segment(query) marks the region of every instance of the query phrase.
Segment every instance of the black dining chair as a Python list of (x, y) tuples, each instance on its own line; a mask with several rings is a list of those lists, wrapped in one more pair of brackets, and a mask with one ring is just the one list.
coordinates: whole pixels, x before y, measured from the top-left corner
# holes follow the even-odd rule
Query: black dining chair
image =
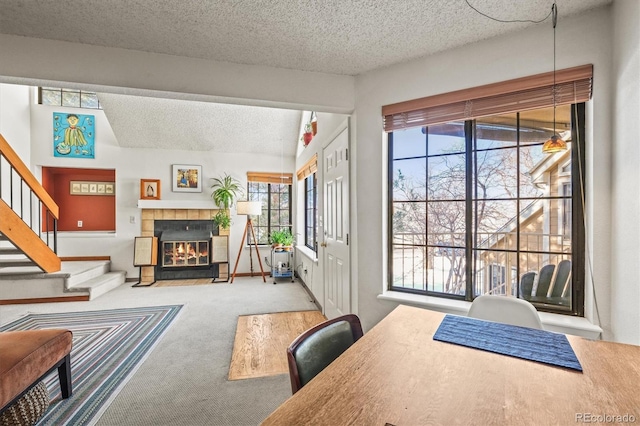
[(359, 339), (363, 336), (362, 326), (359, 318), (353, 314), (349, 314), (328, 320), (313, 327), (303, 333), (294, 340), (287, 349), (287, 356), (292, 392), (294, 394), (305, 385)]

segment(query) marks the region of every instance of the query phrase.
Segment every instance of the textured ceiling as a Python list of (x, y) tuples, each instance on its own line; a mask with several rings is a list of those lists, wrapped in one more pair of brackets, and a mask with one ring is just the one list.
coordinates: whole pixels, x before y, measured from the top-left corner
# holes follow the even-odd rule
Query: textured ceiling
[(299, 133), (302, 113), (298, 111), (272, 108), (146, 97), (104, 93), (97, 95), (121, 147), (152, 148), (244, 153), (282, 154), (289, 156), (295, 155)]
[[(528, 22), (501, 23), (481, 15), (470, 8), (465, 0), (120, 0), (0, 0), (0, 33), (159, 53), (228, 62), (349, 75), (355, 75), (521, 29), (531, 25), (551, 25), (550, 18), (540, 24)], [(121, 146), (143, 146), (154, 140), (154, 147), (170, 148), (180, 146), (188, 149), (245, 152), (274, 152), (269, 144), (289, 143), (285, 153), (293, 155), (298, 139), (301, 113), (286, 110), (101, 94), (100, 100)], [(549, 14), (553, 0), (467, 0), (480, 11), (500, 20), (541, 20)], [(557, 0), (560, 26), (563, 18), (607, 4), (613, 0)]]
[[(257, 64), (285, 68), (353, 75), (520, 29), (535, 23), (502, 23), (491, 20), (472, 10), (464, 0), (221, 0), (59, 0), (53, 1), (31, 0), (0, 0), (0, 33), (42, 38), (246, 64)], [(493, 17), (504, 20), (541, 20), (551, 11), (552, 0), (467, 0), (477, 9)], [(612, 0), (558, 0), (559, 22), (564, 17), (606, 4)], [(552, 25), (548, 19), (543, 25)]]

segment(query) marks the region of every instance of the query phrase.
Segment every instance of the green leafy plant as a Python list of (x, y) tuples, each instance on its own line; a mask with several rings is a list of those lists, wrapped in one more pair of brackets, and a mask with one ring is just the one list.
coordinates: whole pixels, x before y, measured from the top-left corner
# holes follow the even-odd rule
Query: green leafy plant
[(221, 229), (228, 229), (231, 224), (231, 219), (229, 215), (228, 209), (234, 204), (235, 200), (238, 196), (243, 194), (243, 189), (240, 181), (227, 174), (225, 174), (218, 178), (211, 178), (212, 183), (210, 188), (212, 189), (211, 198), (220, 210), (212, 218), (213, 222)]
[(288, 228), (284, 228), (286, 229), (276, 230), (272, 231), (270, 238), (271, 242), (276, 245), (291, 246), (293, 243), (293, 236)]
[(215, 225), (216, 224), (219, 228), (223, 229), (227, 229), (229, 228), (231, 223), (231, 219), (229, 215), (226, 210), (219, 210), (213, 217), (212, 219)]
[(243, 189), (240, 181), (227, 174), (218, 178), (211, 178), (212, 184), (210, 188), (212, 189), (211, 197), (216, 205), (221, 209), (227, 210), (233, 205), (235, 200), (238, 196), (243, 194)]

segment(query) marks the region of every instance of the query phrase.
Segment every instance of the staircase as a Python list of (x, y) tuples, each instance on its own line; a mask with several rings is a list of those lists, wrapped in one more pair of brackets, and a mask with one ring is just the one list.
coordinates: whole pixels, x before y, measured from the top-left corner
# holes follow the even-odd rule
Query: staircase
[[(100, 261), (62, 261), (60, 271), (52, 273), (43, 273), (38, 267), (25, 265), (0, 267), (0, 304), (34, 303), (66, 301), (85, 301), (92, 300), (125, 283), (125, 271), (110, 271), (110, 260)], [(10, 263), (3, 260), (2, 264)], [(14, 263), (21, 263), (18, 259)]]
[(110, 260), (89, 261), (62, 262), (57, 253), (57, 224), (59, 209), (57, 205), (4, 138), (0, 134), (0, 304), (17, 303), (32, 303), (65, 300), (91, 300), (125, 282), (125, 272), (110, 272)]

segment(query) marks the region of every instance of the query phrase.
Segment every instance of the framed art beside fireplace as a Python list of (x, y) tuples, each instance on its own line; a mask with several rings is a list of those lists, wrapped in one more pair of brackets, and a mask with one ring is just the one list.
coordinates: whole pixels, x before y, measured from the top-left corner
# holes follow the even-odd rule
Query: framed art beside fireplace
[(173, 186), (172, 188), (174, 192), (202, 192), (202, 166), (198, 165), (172, 165), (172, 176)]
[(157, 200), (161, 200), (161, 181), (154, 179), (140, 179), (140, 199)]

